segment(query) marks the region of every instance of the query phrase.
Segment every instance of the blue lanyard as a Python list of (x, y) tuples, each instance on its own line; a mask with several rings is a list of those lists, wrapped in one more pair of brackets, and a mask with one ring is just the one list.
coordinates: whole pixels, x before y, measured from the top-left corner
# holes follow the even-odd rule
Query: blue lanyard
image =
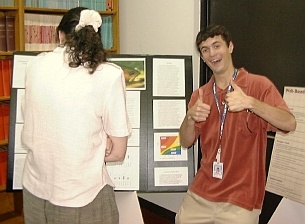
[[(224, 108), (222, 115), (220, 117), (220, 139), (222, 138), (223, 130), (225, 121), (228, 108), (227, 103), (226, 105), (225, 103)], [(220, 114), (220, 107), (219, 102), (216, 91), (216, 84), (214, 80), (213, 87), (213, 93), (215, 101), (219, 114)], [(235, 69), (233, 75), (232, 74), (232, 78), (234, 81), (237, 75), (237, 69)], [(232, 85), (230, 84), (227, 89), (227, 93), (228, 93), (232, 91)]]

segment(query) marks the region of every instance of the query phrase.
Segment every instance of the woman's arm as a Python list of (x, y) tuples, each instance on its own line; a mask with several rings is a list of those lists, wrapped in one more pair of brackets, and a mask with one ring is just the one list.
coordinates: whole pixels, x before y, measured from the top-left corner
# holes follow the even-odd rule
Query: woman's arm
[[(105, 162), (119, 162), (124, 160), (127, 148), (127, 146), (128, 136), (124, 137), (120, 137), (108, 136), (109, 140), (107, 140), (107, 146), (105, 158)], [(111, 143), (110, 145), (109, 141), (110, 139)], [(110, 147), (112, 148), (109, 148)]]

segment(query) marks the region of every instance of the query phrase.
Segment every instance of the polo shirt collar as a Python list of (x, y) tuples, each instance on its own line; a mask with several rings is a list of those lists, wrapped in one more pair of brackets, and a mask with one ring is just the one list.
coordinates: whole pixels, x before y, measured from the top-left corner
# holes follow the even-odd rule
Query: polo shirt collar
[[(248, 72), (242, 67), (243, 68), (238, 69), (238, 74), (235, 80), (235, 83), (242, 88), (247, 88), (248, 84), (247, 79), (248, 81), (248, 75), (247, 77)], [(215, 79), (213, 74), (212, 76), (206, 85), (207, 85), (207, 93), (211, 93), (212, 95), (212, 90), (214, 81)]]

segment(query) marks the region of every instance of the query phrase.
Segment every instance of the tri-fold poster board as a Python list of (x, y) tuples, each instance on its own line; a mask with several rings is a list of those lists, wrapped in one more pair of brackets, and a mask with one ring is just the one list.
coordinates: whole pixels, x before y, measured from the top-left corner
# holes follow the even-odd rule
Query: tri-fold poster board
[[(122, 191), (156, 192), (181, 191), (186, 191), (188, 186), (195, 174), (193, 147), (189, 149), (183, 149), (180, 144), (179, 128), (184, 118), (193, 88), (192, 56), (168, 55), (109, 55), (109, 60), (123, 68), (127, 92), (126, 97), (127, 109), (132, 129), (132, 133), (128, 141), (128, 148), (124, 162), (107, 163), (107, 168), (115, 186), (115, 190)], [(29, 60), (33, 59), (37, 54), (32, 52), (13, 52), (13, 74), (10, 105), (10, 117), (8, 159), (8, 170), (7, 191), (22, 190), (22, 171), (28, 148), (24, 146), (21, 140), (21, 133), (23, 125), (23, 118), (21, 110), (21, 104), (25, 91), (25, 67)]]

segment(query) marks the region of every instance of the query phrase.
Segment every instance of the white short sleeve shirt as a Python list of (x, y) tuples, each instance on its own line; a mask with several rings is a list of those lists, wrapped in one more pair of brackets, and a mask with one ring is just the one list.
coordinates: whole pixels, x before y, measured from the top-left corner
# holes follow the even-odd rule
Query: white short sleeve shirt
[(24, 126), (22, 134), (22, 141), (29, 149), (24, 168), (23, 186), (36, 196), (49, 201), (55, 205), (71, 207), (79, 207), (84, 206), (92, 201), (103, 187), (108, 184), (113, 186), (106, 169), (104, 160), (107, 135), (119, 137), (128, 136), (131, 131), (126, 109), (125, 83), (122, 69), (111, 63), (102, 63), (91, 76), (84, 67), (70, 68), (65, 61), (64, 48), (57, 48), (52, 52), (38, 56), (28, 64), (26, 72), (26, 90), (24, 102)]

